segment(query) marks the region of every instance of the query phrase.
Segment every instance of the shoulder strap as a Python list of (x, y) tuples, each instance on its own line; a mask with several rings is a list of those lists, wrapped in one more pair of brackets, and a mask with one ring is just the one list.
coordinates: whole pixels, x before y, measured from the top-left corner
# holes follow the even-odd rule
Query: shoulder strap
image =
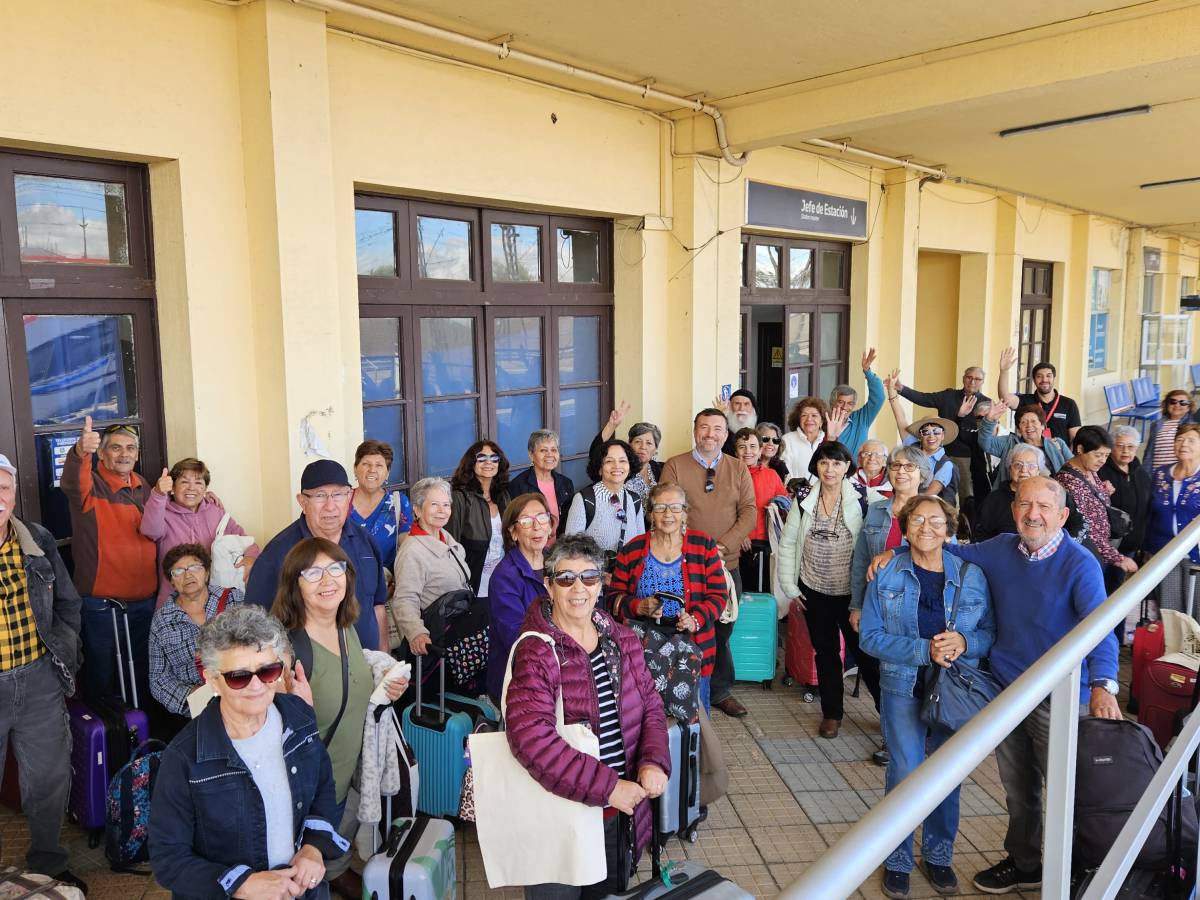
[[(506, 720), (507, 692), (512, 678), (514, 661), (517, 648), (521, 641), (529, 637), (541, 639), (549, 645), (554, 656), (556, 664), (560, 665), (553, 638), (543, 633), (535, 631), (526, 631), (521, 633), (513, 643), (509, 656), (502, 687), (501, 696), (500, 712), (503, 719)], [(560, 726), (564, 723), (563, 701), (560, 687), (556, 701), (556, 721)]]
[(231, 518), (230, 513), (226, 511), (223, 515), (219, 523), (214, 539), (223, 537)]
[(217, 615), (221, 614), (227, 606), (230, 594), (231, 594), (232, 588), (225, 588), (222, 592), (219, 598), (216, 610)]
[(288, 635), (292, 645), (295, 660), (303, 665), (306, 677), (311, 678), (313, 666), (313, 650), (310, 637), (302, 627), (289, 632)]
[(348, 701), (348, 694), (349, 684), (348, 671), (349, 667), (347, 646), (344, 629), (339, 629), (338, 633), (339, 639), (339, 648), (341, 659), (341, 679), (342, 687), (340, 707), (327, 733), (322, 739), (323, 744), (328, 748), (332, 741), (345, 712)]
[(591, 525), (596, 513), (596, 506), (597, 502), (596, 497), (595, 485), (594, 483), (579, 491), (584, 506), (585, 516), (585, 529)]
[(972, 565), (970, 562), (962, 561), (959, 571), (959, 581), (956, 587), (950, 617), (947, 626), (947, 631), (955, 631), (956, 627), (958, 608), (963, 585), (965, 581), (967, 573)]

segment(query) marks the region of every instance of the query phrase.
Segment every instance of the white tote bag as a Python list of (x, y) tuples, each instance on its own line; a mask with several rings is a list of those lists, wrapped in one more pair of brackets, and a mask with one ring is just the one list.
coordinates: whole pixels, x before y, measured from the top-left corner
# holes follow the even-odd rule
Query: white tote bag
[(243, 557), (245, 551), (254, 541), (253, 537), (247, 535), (225, 534), (231, 516), (226, 511), (220, 522), (210, 549), (212, 560), (212, 567), (210, 573), (210, 585), (220, 588), (234, 588), (244, 591), (246, 587), (244, 576), (245, 569), (236, 565)]
[[(602, 809), (555, 795), (540, 785), (511, 753), (505, 732), (471, 734), (468, 739), (473, 772), (476, 828), (489, 888), (553, 883), (577, 886), (591, 885), (604, 879), (607, 874)], [(585, 724), (565, 724), (561, 688), (556, 699), (556, 727), (560, 736), (574, 749), (599, 759), (599, 738)], [(502, 694), (502, 711), (506, 709), (507, 692), (517, 647), (527, 636), (542, 639), (555, 648), (551, 637), (537, 632), (523, 632), (511, 649)]]

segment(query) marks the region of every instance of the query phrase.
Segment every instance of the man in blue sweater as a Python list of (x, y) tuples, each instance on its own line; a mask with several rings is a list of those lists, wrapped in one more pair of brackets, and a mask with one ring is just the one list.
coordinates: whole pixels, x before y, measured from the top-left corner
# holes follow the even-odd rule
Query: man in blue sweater
[(852, 457), (856, 457), (863, 442), (867, 440), (870, 427), (882, 408), (885, 397), (884, 384), (871, 369), (877, 353), (872, 346), (863, 355), (861, 361), (862, 370), (868, 386), (868, 399), (860, 409), (853, 410), (858, 397), (856, 389), (845, 384), (835, 386), (830, 394), (829, 407), (831, 425), (838, 417), (847, 421), (839, 436), (826, 440), (838, 440), (848, 448)]

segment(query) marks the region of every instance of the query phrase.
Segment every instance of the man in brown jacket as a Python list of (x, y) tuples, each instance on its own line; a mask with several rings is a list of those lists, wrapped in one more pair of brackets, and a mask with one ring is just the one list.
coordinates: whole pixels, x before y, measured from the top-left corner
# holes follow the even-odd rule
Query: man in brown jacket
[[(698, 413), (694, 420), (694, 448), (690, 451), (671, 458), (665, 463), (659, 482), (681, 484), (688, 498), (688, 527), (705, 532), (716, 540), (724, 562), (740, 595), (741, 591), (738, 561), (744, 545), (755, 523), (756, 511), (753, 484), (747, 467), (737, 458), (723, 454), (722, 448), (727, 436), (726, 417), (719, 409), (707, 408)], [(711, 681), (711, 703), (728, 715), (738, 717), (746, 716), (747, 710), (731, 693), (734, 677), (733, 659), (728, 644), (733, 625), (718, 622), (716, 626), (716, 662)]]

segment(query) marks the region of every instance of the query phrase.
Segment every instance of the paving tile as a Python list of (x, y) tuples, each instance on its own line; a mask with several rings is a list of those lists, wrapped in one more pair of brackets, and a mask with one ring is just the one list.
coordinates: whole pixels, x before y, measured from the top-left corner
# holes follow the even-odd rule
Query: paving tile
[(826, 851), (827, 846), (823, 838), (811, 825), (792, 825), (771, 827), (756, 826), (747, 829), (761, 856), (767, 863), (810, 862), (816, 859)]
[(883, 789), (885, 783), (886, 767), (879, 766), (872, 762), (843, 762), (833, 764), (851, 789), (858, 790)]
[(987, 853), (1004, 851), (1004, 840), (1008, 824), (1008, 818), (1006, 814), (999, 815), (988, 815), (960, 818), (958, 847), (962, 849), (961, 839), (965, 839), (975, 851)]
[(832, 763), (825, 761), (817, 763), (776, 765), (777, 770), (789, 789), (796, 793), (803, 792), (849, 790), (849, 785)]
[[(965, 817), (987, 815), (1006, 815), (1006, 809), (1002, 803), (998, 801), (992, 792), (985, 787), (968, 782), (962, 786), (960, 794), (960, 815)], [(1000, 794), (1003, 798), (1002, 788)]]
[(741, 828), (744, 824), (734, 807), (730, 797), (723, 797), (708, 807), (708, 817), (700, 826), (701, 830), (715, 830), (727, 828)]
[(844, 791), (810, 792), (796, 793), (796, 798), (807, 816), (815, 824), (843, 822), (854, 822), (867, 812), (867, 806), (855, 791)]
[(733, 865), (719, 869), (721, 874), (758, 898), (775, 898), (778, 894), (781, 887), (773, 876), (768, 866), (764, 865)]
[(729, 798), (743, 825), (748, 828), (761, 827), (771, 828), (798, 825), (811, 826), (811, 822), (805, 814), (793, 795), (785, 790), (782, 794), (736, 795)]
[(818, 739), (817, 745), (827, 758), (834, 762), (852, 762), (867, 761), (871, 759), (871, 755), (880, 748), (880, 743), (874, 739), (861, 733), (857, 734), (844, 731), (835, 739)]
[(683, 851), (687, 859), (700, 861), (710, 868), (719, 869), (723, 874), (732, 866), (766, 866), (755, 844), (745, 829), (726, 829), (702, 833), (696, 844), (683, 844)]
[(829, 758), (818, 748), (815, 737), (788, 737), (786, 738), (769, 738), (759, 741), (762, 751), (770, 762), (776, 766), (790, 764), (825, 763)]
[(730, 767), (730, 775), (729, 794), (768, 794), (786, 792), (787, 788), (774, 768), (768, 765)]

